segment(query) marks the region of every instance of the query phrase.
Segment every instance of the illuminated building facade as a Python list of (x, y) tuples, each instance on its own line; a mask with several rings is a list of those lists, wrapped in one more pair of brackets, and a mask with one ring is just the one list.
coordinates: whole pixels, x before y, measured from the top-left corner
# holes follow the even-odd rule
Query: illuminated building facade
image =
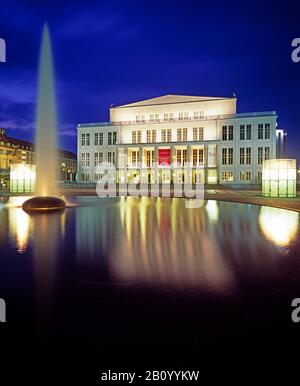
[[(116, 167), (116, 182), (125, 183), (133, 180), (142, 183), (187, 183), (224, 184), (261, 183), (263, 161), (277, 157), (277, 116), (275, 111), (247, 113), (237, 113), (236, 108), (237, 101), (236, 97), (227, 98), (213, 97), (168, 95), (110, 108), (110, 122), (85, 124), (78, 124), (78, 182), (97, 182), (100, 177), (97, 166), (104, 161)], [(188, 164), (190, 168), (187, 174), (184, 169)]]
[[(4, 190), (9, 189), (10, 179), (11, 165), (20, 164), (31, 165), (35, 165), (35, 155), (34, 144), (30, 142), (10, 137), (7, 136), (4, 129), (0, 129), (0, 189)], [(75, 180), (77, 169), (77, 155), (71, 152), (63, 150), (59, 150), (59, 162), (58, 179), (62, 181), (70, 181)]]

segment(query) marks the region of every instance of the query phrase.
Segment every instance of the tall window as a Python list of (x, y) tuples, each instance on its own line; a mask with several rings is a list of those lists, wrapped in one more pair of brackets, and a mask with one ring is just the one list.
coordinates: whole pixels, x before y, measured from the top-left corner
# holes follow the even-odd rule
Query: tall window
[(246, 149), (246, 164), (251, 164), (251, 149), (252, 148), (248, 147)]
[(156, 130), (152, 130), (152, 142), (155, 143), (156, 141)]
[(193, 165), (194, 167), (197, 166), (198, 154), (198, 153), (197, 149), (193, 149)]
[(86, 146), (90, 146), (90, 134), (88, 134), (90, 133), (86, 134)]
[(146, 131), (147, 137), (147, 143), (151, 143), (151, 131), (149, 130)]
[(187, 149), (183, 149), (182, 154), (183, 152), (183, 165), (186, 165), (188, 161), (187, 153)]
[(132, 143), (135, 144), (137, 143), (137, 138), (136, 133), (137, 135), (136, 131), (132, 131)]
[(193, 130), (193, 141), (203, 141), (204, 134), (204, 130), (203, 127), (198, 127), (200, 128), (194, 127)]
[(228, 164), (231, 165), (233, 164), (233, 148), (228, 148)]
[(199, 164), (203, 164), (204, 162), (204, 149), (199, 149)]
[(108, 132), (108, 145), (112, 145), (112, 132)]
[(265, 147), (265, 160), (269, 160), (270, 158), (270, 147)]
[(263, 139), (263, 124), (258, 124), (258, 137), (259, 141), (261, 139)]
[(183, 120), (184, 116), (183, 117), (183, 112), (179, 112), (179, 120)]
[(90, 153), (86, 153), (86, 166), (89, 167), (90, 165)]
[(115, 145), (117, 141), (117, 132), (113, 132), (113, 145)]
[(226, 165), (227, 163), (227, 148), (222, 148), (222, 165)]
[(99, 142), (99, 135), (100, 134), (96, 133), (94, 135), (94, 145), (97, 146), (98, 146)]
[(183, 140), (184, 142), (187, 141), (187, 128), (183, 128)]
[(102, 146), (103, 144), (103, 133), (99, 133), (99, 145)]
[(150, 122), (154, 122), (154, 114), (150, 114)]
[(133, 150), (131, 154), (131, 164), (133, 167), (137, 167), (139, 160), (139, 150)]
[(81, 145), (84, 146), (85, 146), (86, 140), (86, 136), (87, 135), (83, 134), (81, 136)]
[(107, 154), (108, 156), (107, 160), (108, 158), (108, 164), (110, 165), (114, 165), (115, 163), (115, 153), (113, 151), (109, 151)]
[(161, 142), (166, 142), (166, 129), (162, 129), (161, 132)]
[(198, 141), (198, 129), (199, 128), (195, 127), (193, 129), (193, 141)]
[(172, 129), (167, 129), (167, 141), (170, 142), (172, 141)]
[(159, 114), (155, 114), (155, 122), (159, 122)]
[(138, 131), (137, 132), (137, 142), (140, 143), (142, 142), (141, 137), (141, 130), (140, 130)]
[(176, 154), (176, 156), (177, 166), (181, 166), (181, 161), (182, 159), (181, 154), (182, 154), (180, 149), (177, 149)]
[(182, 129), (178, 128), (177, 131), (177, 141), (180, 142), (182, 141)]
[(225, 141), (227, 140), (227, 126), (223, 126), (222, 129), (222, 140)]
[(85, 161), (86, 160), (85, 153), (82, 153), (81, 156), (81, 166), (84, 167), (86, 166)]
[(246, 138), (247, 140), (251, 140), (251, 136), (252, 128), (251, 124), (248, 124), (246, 127)]
[(199, 141), (203, 141), (204, 139), (204, 128), (203, 127), (199, 127)]
[(95, 167), (98, 166), (98, 165), (103, 163), (103, 152), (95, 152), (94, 157), (94, 165)]
[(194, 167), (201, 165), (203, 165), (204, 161), (204, 158), (203, 149), (193, 149), (192, 154), (192, 162)]
[(240, 140), (244, 140), (245, 138), (245, 125), (240, 125)]
[(245, 164), (245, 148), (240, 148), (240, 163), (241, 165)]
[(147, 151), (146, 156), (146, 165), (147, 167), (151, 167), (151, 151)]
[(268, 123), (266, 124), (265, 125), (265, 139), (270, 139), (270, 124)]
[(233, 126), (231, 125), (229, 126), (228, 127), (228, 140), (232, 141), (233, 139)]
[(151, 167), (154, 161), (154, 151), (152, 150), (147, 150), (146, 153), (146, 167)]
[(263, 162), (263, 147), (258, 147), (258, 164), (262, 164)]

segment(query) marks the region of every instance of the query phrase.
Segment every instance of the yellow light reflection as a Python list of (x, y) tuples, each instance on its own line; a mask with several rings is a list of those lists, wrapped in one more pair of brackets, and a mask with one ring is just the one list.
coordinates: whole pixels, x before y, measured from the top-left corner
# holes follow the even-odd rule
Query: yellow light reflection
[(219, 210), (218, 206), (217, 201), (211, 200), (207, 201), (207, 202), (205, 207), (209, 218), (212, 222), (217, 222), (219, 217)]
[(292, 240), (297, 236), (299, 220), (299, 214), (293, 211), (275, 208), (269, 207), (262, 207), (260, 211), (259, 219), (259, 223), (262, 231), (266, 238), (272, 241), (276, 245), (281, 247), (289, 245)]
[[(185, 211), (184, 201), (179, 199), (159, 199), (155, 200), (145, 197), (141, 199), (129, 198), (120, 200), (119, 208), (120, 212), (120, 225), (124, 231), (119, 234), (118, 241), (110, 249), (111, 258), (109, 261), (112, 272), (120, 279), (127, 281), (132, 281), (154, 283), (187, 287), (198, 285), (208, 286), (212, 291), (230, 292), (234, 286), (234, 278), (231, 270), (223, 256), (223, 252), (220, 248), (216, 238), (217, 234), (211, 235), (208, 227), (204, 209), (200, 209), (196, 211)], [(209, 213), (216, 221), (218, 214), (218, 207), (212, 201), (208, 206)]]
[(31, 198), (32, 197), (20, 196), (12, 196), (11, 198), (10, 196), (8, 203), (4, 206), (9, 207), (16, 208), (20, 208), (25, 201)]
[(9, 211), (9, 220), (10, 234), (15, 235), (16, 241), (17, 249), (19, 253), (23, 253), (26, 251), (28, 244), (30, 229), (30, 219), (29, 215), (24, 212), (21, 208), (11, 208)]

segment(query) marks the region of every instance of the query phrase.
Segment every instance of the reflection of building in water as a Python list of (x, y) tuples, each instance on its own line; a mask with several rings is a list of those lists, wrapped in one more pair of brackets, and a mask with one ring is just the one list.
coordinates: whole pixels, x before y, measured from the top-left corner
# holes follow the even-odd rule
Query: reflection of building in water
[(261, 207), (260, 211), (259, 222), (262, 231), (266, 237), (270, 240), (276, 245), (282, 247), (289, 245), (297, 235), (298, 231), (299, 218), (299, 214), (297, 212), (293, 211), (275, 208), (269, 207)]
[(57, 283), (57, 273), (58, 262), (60, 255), (62, 236), (60, 223), (61, 212), (35, 215), (30, 217), (32, 222), (33, 234), (32, 241), (33, 239), (34, 264), (37, 308), (39, 309), (38, 316), (39, 317), (38, 324), (39, 329), (47, 328), (47, 325), (52, 321), (56, 287)]
[(207, 231), (207, 218), (204, 209), (185, 210), (184, 201), (178, 199), (144, 198), (122, 198), (119, 204), (121, 223), (124, 230), (121, 234), (121, 238), (113, 250), (113, 257), (110, 261), (112, 270), (117, 277), (126, 281), (149, 282), (171, 285), (188, 286), (201, 285), (224, 291), (233, 285), (233, 279), (231, 271), (223, 258), (219, 245), (215, 239), (215, 235)]
[(107, 271), (107, 260), (110, 250), (114, 248), (117, 241), (118, 232), (117, 225), (120, 221), (118, 209), (115, 199), (101, 199), (100, 197), (97, 203), (93, 197), (92, 200), (85, 199), (84, 206), (76, 208), (76, 244), (77, 256), (80, 267), (81, 274), (84, 272), (99, 275), (105, 274)]
[[(279, 274), (278, 263), (278, 250), (262, 233), (258, 224), (258, 219), (263, 210), (258, 206), (211, 201), (206, 202), (204, 207), (191, 210), (185, 208), (185, 201), (180, 199), (123, 197), (116, 199), (101, 199), (101, 205), (96, 206), (92, 202), (84, 207), (76, 209), (76, 239), (79, 264), (86, 276), (98, 280), (100, 275), (109, 275), (112, 279), (124, 283), (174, 286), (184, 288), (195, 286), (223, 293), (229, 292), (237, 287), (236, 277), (242, 278), (254, 275), (265, 278)], [(294, 221), (295, 233), (299, 224)]]

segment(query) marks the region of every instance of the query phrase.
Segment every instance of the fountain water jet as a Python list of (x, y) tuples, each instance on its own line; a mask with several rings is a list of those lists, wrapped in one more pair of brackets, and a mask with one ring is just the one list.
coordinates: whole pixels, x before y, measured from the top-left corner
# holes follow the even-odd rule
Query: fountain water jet
[(35, 197), (25, 202), (22, 207), (25, 211), (52, 210), (61, 209), (65, 207), (65, 203), (59, 196), (59, 190), (56, 182), (57, 178), (57, 134), (56, 111), (54, 87), (54, 76), (52, 52), (49, 30), (46, 23), (43, 30), (39, 64), (39, 78), (37, 118), (36, 141), (36, 184)]

